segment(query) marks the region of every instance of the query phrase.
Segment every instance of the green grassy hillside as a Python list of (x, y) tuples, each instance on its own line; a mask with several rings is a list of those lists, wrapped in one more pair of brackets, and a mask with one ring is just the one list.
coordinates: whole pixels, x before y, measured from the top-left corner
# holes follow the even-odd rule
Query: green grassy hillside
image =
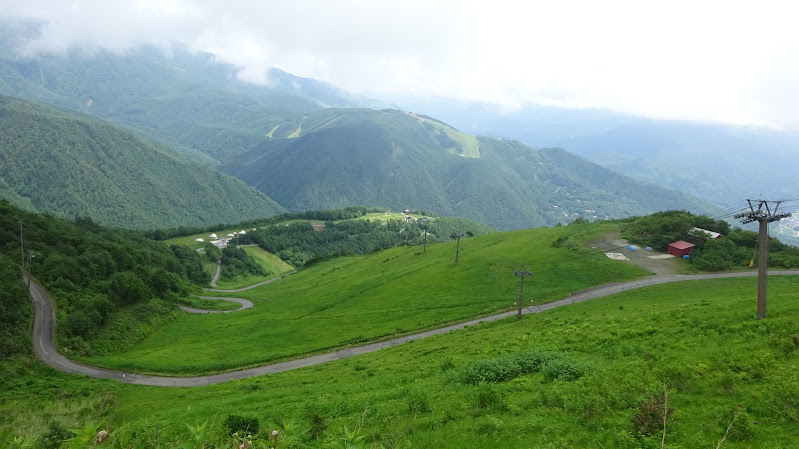
[(34, 102), (0, 96), (0, 126), (4, 131), (0, 137), (0, 195), (19, 207), (66, 217), (84, 216), (102, 224), (132, 228), (160, 228), (182, 225), (203, 225), (267, 217), (283, 211), (281, 207), (265, 195), (252, 189), (240, 181), (198, 164), (179, 160), (168, 154), (170, 150), (139, 137), (124, 129), (83, 116), (74, 115)]
[[(755, 279), (732, 279), (659, 285), (525, 317), (485, 324), (368, 354), (309, 368), (195, 389), (174, 389), (133, 386), (111, 381), (98, 381), (58, 373), (34, 361), (1, 377), (0, 411), (6, 418), (0, 427), (33, 437), (48, 434), (48, 421), (75, 428), (89, 428), (103, 420), (102, 428), (117, 431), (114, 440), (135, 434), (133, 441), (154, 441), (157, 427), (162, 447), (197, 438), (211, 448), (231, 445), (225, 423), (230, 415), (259, 419), (260, 429), (253, 443), (265, 442), (274, 428), (312, 429), (302, 436), (302, 447), (319, 448), (339, 447), (347, 429), (363, 438), (361, 447), (420, 447), (461, 448), (473, 445), (503, 448), (532, 447), (581, 447), (646, 448), (661, 447), (663, 409), (667, 410), (665, 448), (715, 447), (726, 434), (724, 449), (762, 448), (792, 448), (797, 437), (799, 346), (799, 308), (792, 299), (799, 279), (778, 277), (771, 280), (771, 315), (764, 321), (754, 320)], [(524, 374), (508, 369), (505, 380), (471, 385), (468, 372), (492, 373), (514, 358), (530, 360), (542, 358), (548, 361)], [(12, 365), (0, 363), (0, 368), (12, 370)], [(195, 425), (207, 424), (198, 434)], [(281, 430), (281, 438), (294, 434)]]
[(393, 110), (342, 110), (329, 109), (307, 115), (300, 123), (286, 127), (286, 134), (277, 133), (250, 151), (222, 165), (223, 170), (244, 180), (291, 210), (317, 209), (358, 204), (370, 206), (384, 205), (395, 210), (418, 209), (434, 210), (443, 215), (460, 216), (488, 224), (499, 229), (516, 229), (567, 223), (578, 218), (613, 218), (650, 213), (659, 209), (679, 208), (707, 212), (718, 211), (717, 206), (686, 194), (635, 181), (559, 149), (536, 151), (517, 142), (465, 135), (433, 119)]
[[(462, 448), (474, 445), (505, 448), (528, 447), (587, 447), (640, 448), (661, 447), (663, 408), (668, 408), (665, 447), (714, 447), (732, 424), (724, 448), (791, 448), (797, 437), (799, 346), (797, 342), (799, 308), (791, 298), (798, 279), (780, 277), (772, 281), (774, 312), (767, 321), (755, 321), (751, 296), (757, 287), (754, 279), (707, 281), (650, 287), (529, 317), (483, 325), (320, 366), (199, 389), (188, 390), (119, 386), (117, 422), (151, 434), (157, 420), (168, 435), (184, 435), (183, 422), (221, 424), (229, 414), (257, 417), (262, 423), (291, 421), (303, 428), (324, 423), (326, 428), (317, 441), (306, 443), (308, 447), (328, 447), (348, 429), (359, 427), (369, 443), (365, 446)], [(475, 370), (486, 374), (502, 369), (501, 360), (543, 353), (550, 361), (526, 374), (508, 374), (508, 380), (471, 385), (466, 374)], [(146, 411), (136, 404), (151, 404)]]
[[(107, 357), (88, 357), (91, 362), (177, 373), (226, 369), (318, 351), (512, 307), (517, 295), (519, 263), (529, 263), (534, 274), (525, 284), (525, 301), (546, 302), (591, 285), (629, 279), (642, 273), (628, 265), (610, 260), (580, 244), (609, 231), (617, 232), (620, 223), (588, 223), (544, 229), (493, 234), (461, 240), (461, 263), (453, 264), (453, 243), (431, 244), (425, 254), (418, 246), (397, 248), (363, 257), (343, 258), (321, 263), (279, 282), (242, 293), (257, 303), (253, 310), (217, 316), (172, 315), (170, 303), (188, 288), (189, 269), (201, 270), (192, 250), (171, 249), (131, 231), (103, 228), (83, 219), (76, 223), (24, 213), (0, 201), (0, 260), (0, 338), (0, 441), (18, 446), (4, 431), (29, 437), (27, 444), (60, 446), (51, 442), (64, 427), (78, 429), (79, 438), (96, 438), (98, 428), (112, 430), (112, 447), (151, 446), (157, 429), (162, 448), (193, 440), (197, 446), (218, 447), (233, 445), (226, 426), (237, 416), (262, 423), (253, 444), (265, 443), (275, 429), (284, 447), (296, 435), (304, 448), (327, 448), (362, 437), (360, 447), (583, 447), (660, 448), (665, 413), (665, 448), (715, 446), (726, 435), (723, 448), (791, 448), (796, 439), (799, 404), (799, 306), (794, 299), (799, 276), (770, 278), (769, 317), (755, 320), (756, 278), (743, 278), (658, 285), (514, 319), (486, 323), (348, 359), (282, 373), (191, 389), (150, 388), (67, 375), (42, 366), (30, 353), (30, 307), (13, 261), (18, 255), (18, 221), (22, 219), (26, 246), (35, 249), (34, 272), (56, 296), (62, 340), (72, 358), (85, 347), (73, 345), (87, 322), (73, 317), (111, 310), (100, 328), (87, 328), (98, 335), (125, 335), (124, 340), (103, 339)], [(146, 321), (161, 312), (167, 313), (160, 323)]]
[[(161, 372), (180, 374), (230, 370), (388, 337), (513, 308), (518, 297), (519, 280), (514, 274), (521, 264), (528, 263), (535, 276), (526, 282), (526, 300), (537, 304), (563, 298), (572, 292), (593, 286), (637, 277), (645, 273), (629, 265), (612, 261), (600, 253), (578, 249), (577, 242), (602, 232), (605, 228), (595, 223), (563, 227), (493, 234), (460, 240), (460, 263), (454, 264), (456, 242), (428, 245), (426, 253), (420, 246), (396, 248), (366, 256), (341, 258), (315, 265), (283, 280), (233, 295), (252, 300), (256, 308), (223, 317), (185, 316), (156, 332), (131, 350), (113, 355), (90, 358), (88, 362), (131, 371)], [(570, 244), (552, 245), (557, 239)]]

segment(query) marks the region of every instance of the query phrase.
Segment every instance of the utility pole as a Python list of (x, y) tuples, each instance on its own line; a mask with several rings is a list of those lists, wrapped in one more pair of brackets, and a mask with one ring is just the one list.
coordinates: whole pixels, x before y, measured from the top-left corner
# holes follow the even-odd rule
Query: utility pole
[(528, 265), (522, 265), (521, 270), (515, 271), (514, 274), (521, 277), (521, 284), (519, 297), (518, 302), (518, 310), (517, 319), (521, 320), (522, 316), (523, 296), (523, 290), (524, 280), (525, 276), (532, 276), (532, 273), (528, 269)]
[(23, 221), (19, 219), (20, 230), (20, 234), (21, 256), (21, 268), (23, 276), (24, 276), (25, 272), (25, 255), (24, 251), (23, 232)]
[(461, 233), (454, 233), (450, 236), (453, 238), (457, 238), (455, 263), (457, 264), (459, 261), (459, 239), (465, 235)]
[(29, 248), (28, 253), (28, 287), (30, 288), (31, 279), (32, 273), (32, 262), (35, 256), (33, 250)]
[[(767, 294), (767, 275), (768, 253), (768, 224), (774, 221), (778, 221), (783, 218), (790, 217), (791, 213), (777, 213), (780, 205), (782, 201), (771, 201), (759, 200), (755, 201), (748, 199), (750, 211), (745, 213), (737, 214), (734, 217), (742, 220), (742, 224), (747, 224), (755, 221), (759, 221), (759, 228), (758, 245), (759, 249), (758, 260), (758, 287), (757, 320), (762, 319), (766, 317)], [(757, 208), (754, 207), (757, 202)]]
[(421, 220), (423, 223), (422, 229), (424, 234), (424, 247), (423, 252), (426, 252), (426, 245), (428, 225), (427, 224), (429, 220), (426, 216), (422, 216)]

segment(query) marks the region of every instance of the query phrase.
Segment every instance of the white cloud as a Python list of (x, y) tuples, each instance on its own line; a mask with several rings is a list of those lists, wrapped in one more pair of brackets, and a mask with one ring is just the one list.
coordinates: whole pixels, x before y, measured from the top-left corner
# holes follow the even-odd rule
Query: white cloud
[(242, 67), (240, 78), (261, 83), (268, 67), (276, 66), (297, 75), (324, 80), (353, 92), (375, 96), (411, 93), (496, 102), (510, 107), (533, 101), (572, 107), (602, 107), (660, 117), (799, 126), (799, 115), (792, 106), (799, 97), (799, 63), (794, 62), (799, 43), (792, 21), (797, 12), (792, 2), (678, 1), (656, 3), (624, 0), (541, 2), (491, 1), (394, 1), (340, 0), (335, 2), (301, 1), (232, 1), (144, 0), (119, 2), (95, 1), (0, 0), (0, 15), (35, 17), (47, 22), (43, 36), (30, 51), (102, 47), (119, 50), (144, 42), (165, 45), (174, 40), (217, 54), (222, 59)]

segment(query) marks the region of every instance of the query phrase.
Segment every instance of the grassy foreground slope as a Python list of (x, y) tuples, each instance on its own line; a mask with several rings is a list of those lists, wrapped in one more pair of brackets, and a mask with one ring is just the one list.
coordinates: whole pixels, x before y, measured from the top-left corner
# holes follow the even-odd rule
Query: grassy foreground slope
[[(790, 448), (799, 437), (799, 342), (799, 307), (792, 292), (799, 286), (799, 278), (771, 278), (770, 318), (760, 321), (754, 320), (755, 279), (731, 279), (659, 285), (526, 317), (520, 323), (512, 319), (491, 323), (316, 367), (197, 389), (168, 389), (119, 385), (116, 391), (116, 422), (151, 438), (159, 422), (162, 440), (187, 437), (184, 423), (209, 423), (208, 441), (222, 445), (222, 424), (229, 414), (259, 418), (263, 435), (266, 421), (292, 421), (301, 427), (325, 425), (318, 439), (302, 447), (334, 447), (345, 426), (352, 430), (360, 420), (366, 441), (389, 447), (432, 447), (441, 448), (488, 447), (505, 448), (530, 447), (552, 448), (581, 447), (643, 448), (661, 447), (663, 390), (668, 391), (666, 448), (714, 447), (736, 417), (723, 448)], [(533, 349), (550, 355), (552, 362), (541, 370), (504, 381), (473, 385), (463, 382), (465, 370), (481, 367), (486, 373), (493, 368), (482, 361), (524, 354)]]
[(88, 362), (125, 370), (182, 374), (230, 370), (298, 356), (445, 324), (514, 307), (519, 292), (519, 278), (513, 274), (525, 262), (535, 274), (526, 282), (525, 299), (540, 303), (562, 298), (575, 291), (602, 284), (635, 278), (644, 274), (640, 269), (608, 259), (600, 253), (582, 250), (576, 242), (601, 232), (614, 224), (579, 224), (569, 226), (502, 233), (461, 239), (460, 264), (454, 264), (456, 242), (429, 245), (425, 253), (420, 246), (395, 248), (365, 256), (341, 258), (319, 264), (281, 281), (236, 294), (255, 303), (254, 309), (223, 316), (184, 316), (156, 332), (129, 351), (109, 356), (90, 358)]

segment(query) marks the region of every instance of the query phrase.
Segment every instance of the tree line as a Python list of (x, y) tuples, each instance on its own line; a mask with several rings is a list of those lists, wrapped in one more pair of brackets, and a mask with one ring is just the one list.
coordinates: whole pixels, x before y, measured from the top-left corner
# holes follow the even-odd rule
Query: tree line
[(323, 231), (317, 231), (310, 222), (304, 221), (275, 226), (262, 227), (239, 236), (240, 244), (253, 243), (298, 268), (334, 257), (366, 254), (398, 246), (410, 246), (422, 244), (426, 238), (428, 243), (448, 241), (453, 233), (480, 235), (495, 232), (492, 228), (469, 220), (449, 217), (439, 217), (426, 222), (420, 220), (412, 221), (393, 219), (327, 221)]
[[(83, 355), (111, 352), (136, 342), (150, 330), (173, 317), (179, 299), (196, 292), (210, 281), (210, 275), (203, 270), (203, 255), (184, 247), (174, 246), (170, 247), (147, 238), (139, 232), (100, 226), (87, 217), (68, 221), (47, 215), (27, 213), (0, 199), (0, 254), (16, 265), (17, 272), (22, 264), (20, 241), (20, 221), (22, 229), (26, 269), (51, 292), (55, 300), (59, 323), (57, 339), (59, 346)], [(17, 311), (21, 305), (4, 301), (4, 315), (16, 316), (5, 309)], [(3, 272), (4, 276), (14, 277), (10, 272)]]
[[(751, 259), (756, 262), (755, 252), (758, 236), (756, 232), (733, 227), (724, 220), (714, 219), (704, 215), (695, 215), (685, 211), (672, 210), (656, 213), (643, 217), (635, 217), (623, 220), (622, 234), (629, 242), (651, 247), (660, 251), (666, 251), (669, 244), (681, 240), (697, 245), (690, 255), (689, 262), (694, 267), (703, 271), (724, 271), (747, 267)], [(790, 269), (799, 268), (799, 248), (785, 244), (775, 238), (769, 238), (769, 267)], [(711, 238), (705, 233), (693, 229), (698, 228), (720, 233), (722, 237), (718, 239)]]

